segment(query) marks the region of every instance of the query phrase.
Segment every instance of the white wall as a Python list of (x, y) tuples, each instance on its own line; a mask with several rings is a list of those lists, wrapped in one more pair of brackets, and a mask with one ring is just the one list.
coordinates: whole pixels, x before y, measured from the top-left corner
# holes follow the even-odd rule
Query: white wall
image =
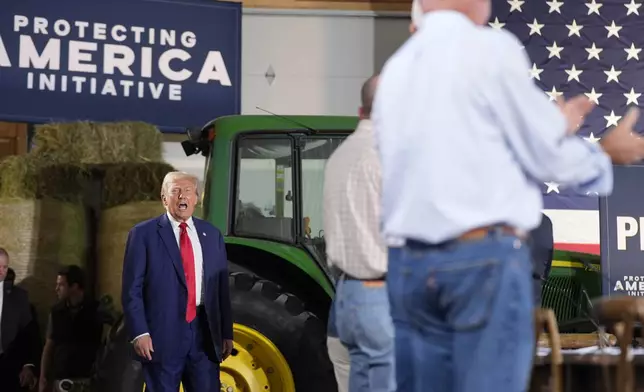
[[(389, 56), (408, 36), (408, 17), (378, 16), (370, 12), (312, 11), (245, 9), (243, 17), (242, 42), (242, 114), (263, 114), (256, 106), (280, 114), (345, 115), (356, 115), (359, 105), (359, 91), (364, 80), (379, 70)], [(169, 142), (164, 144), (164, 158), (178, 169), (187, 171), (202, 177), (205, 160), (202, 156), (185, 157), (179, 142)], [(271, 84), (265, 76), (270, 68), (276, 76)]]

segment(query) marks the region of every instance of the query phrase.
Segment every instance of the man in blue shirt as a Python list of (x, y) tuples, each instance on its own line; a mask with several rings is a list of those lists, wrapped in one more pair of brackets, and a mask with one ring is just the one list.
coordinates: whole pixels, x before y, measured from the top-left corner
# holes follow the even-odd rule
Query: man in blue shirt
[(594, 105), (584, 94), (555, 104), (530, 80), (528, 58), (519, 41), (510, 32), (486, 27), (491, 11), (491, 0), (421, 0), (424, 15), (419, 29), (388, 61), (381, 73), (372, 116), (382, 172), (382, 232), (387, 241), (404, 245), (389, 248), (387, 284), (395, 329), (396, 379), (399, 392), (522, 392), (527, 388), (534, 354), (534, 303), (531, 256), (526, 241), (527, 233), (539, 225), (542, 212), (542, 182), (553, 181), (583, 192), (610, 193), (613, 185), (611, 160), (615, 163), (632, 163), (644, 158), (644, 139), (632, 132), (639, 113), (632, 108), (615, 128), (607, 133), (596, 145), (574, 135)]

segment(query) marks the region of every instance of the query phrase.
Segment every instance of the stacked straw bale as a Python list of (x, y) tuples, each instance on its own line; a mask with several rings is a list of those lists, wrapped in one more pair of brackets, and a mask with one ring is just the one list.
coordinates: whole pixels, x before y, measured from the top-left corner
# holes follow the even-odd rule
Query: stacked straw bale
[(156, 127), (145, 123), (135, 122), (102, 123), (84, 122), (49, 124), (37, 126), (34, 138), (35, 145), (33, 153), (54, 162), (71, 162), (81, 164), (94, 164), (99, 165), (109, 163), (136, 162), (157, 162), (162, 160), (162, 136)]
[[(88, 258), (90, 240), (88, 236), (88, 217), (86, 213), (87, 192), (95, 173), (102, 172), (108, 179), (117, 173), (110, 168), (119, 163), (138, 163), (158, 161), (162, 160), (162, 136), (154, 126), (138, 122), (116, 123), (80, 123), (38, 125), (34, 138), (35, 146), (28, 155), (10, 157), (0, 161), (0, 245), (7, 248), (11, 256), (11, 265), (17, 272), (17, 283), (27, 288), (39, 315), (39, 320), (43, 327), (50, 307), (56, 300), (54, 293), (56, 275), (60, 265), (74, 264), (83, 266)], [(141, 175), (121, 168), (120, 175), (120, 188), (115, 177), (109, 185), (119, 188), (118, 192), (108, 192), (107, 198), (92, 203), (113, 206), (125, 201), (126, 195), (137, 201), (154, 199), (141, 189), (133, 193), (127, 190), (139, 183)], [(122, 261), (122, 248), (118, 257)], [(114, 299), (119, 304), (118, 294)], [(159, 188), (155, 189), (158, 198)]]

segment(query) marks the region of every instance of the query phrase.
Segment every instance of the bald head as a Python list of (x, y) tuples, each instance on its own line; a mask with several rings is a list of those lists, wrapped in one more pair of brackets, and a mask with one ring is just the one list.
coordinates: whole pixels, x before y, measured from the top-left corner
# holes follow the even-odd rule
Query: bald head
[(378, 75), (374, 75), (367, 79), (364, 83), (361, 90), (361, 107), (360, 114), (362, 118), (368, 118), (370, 117), (378, 80)]
[(474, 23), (478, 25), (486, 25), (489, 19), (491, 12), (491, 6), (492, 0), (420, 0), (420, 4), (423, 11), (425, 13), (433, 11), (448, 10), (460, 12), (470, 19)]

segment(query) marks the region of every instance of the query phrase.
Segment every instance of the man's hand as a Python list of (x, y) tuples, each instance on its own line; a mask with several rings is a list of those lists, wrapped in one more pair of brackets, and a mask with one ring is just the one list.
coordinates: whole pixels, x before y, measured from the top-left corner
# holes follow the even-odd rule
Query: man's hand
[(143, 358), (150, 360), (153, 358), (151, 356), (154, 351), (151, 338), (148, 334), (137, 338), (133, 343), (136, 354)]
[(233, 340), (225, 339), (223, 341), (222, 360), (223, 361), (232, 353), (233, 345)]
[(28, 388), (30, 390), (34, 389), (37, 383), (37, 379), (33, 371), (33, 366), (24, 366), (21, 371), (19, 375), (20, 386), (24, 388)]
[(644, 158), (644, 139), (635, 133), (633, 129), (639, 117), (639, 109), (635, 108), (631, 108), (615, 128), (611, 130), (601, 139), (600, 144), (606, 153), (610, 156), (613, 163), (620, 164), (631, 164), (640, 161)]
[(567, 133), (571, 135), (577, 132), (584, 120), (585, 116), (593, 110), (595, 106), (594, 102), (587, 98), (585, 95), (581, 94), (574, 97), (566, 101), (560, 97), (557, 99), (557, 103), (567, 121)]

